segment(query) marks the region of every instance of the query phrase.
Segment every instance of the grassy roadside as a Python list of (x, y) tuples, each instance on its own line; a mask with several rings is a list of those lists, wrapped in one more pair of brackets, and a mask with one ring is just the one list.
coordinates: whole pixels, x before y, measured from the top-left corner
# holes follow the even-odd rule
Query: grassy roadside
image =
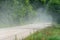
[(46, 28), (42, 30), (35, 32), (37, 33), (32, 34), (24, 39), (25, 40), (60, 40), (60, 29), (51, 27), (47, 28)]

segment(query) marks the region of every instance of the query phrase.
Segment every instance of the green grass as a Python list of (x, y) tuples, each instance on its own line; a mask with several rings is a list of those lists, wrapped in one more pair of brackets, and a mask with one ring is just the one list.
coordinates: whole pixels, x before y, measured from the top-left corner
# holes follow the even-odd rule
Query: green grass
[(48, 27), (50, 28), (46, 28), (42, 30), (38, 31), (33, 34), (32, 34), (24, 39), (25, 40), (60, 40), (60, 29), (51, 27), (52, 28)]

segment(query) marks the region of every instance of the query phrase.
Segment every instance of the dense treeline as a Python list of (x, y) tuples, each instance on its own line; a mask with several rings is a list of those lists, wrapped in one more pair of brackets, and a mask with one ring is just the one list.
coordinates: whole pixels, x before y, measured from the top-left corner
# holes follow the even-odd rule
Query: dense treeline
[(35, 14), (36, 14), (34, 10), (33, 9), (32, 5), (30, 4), (29, 0), (0, 0), (0, 16), (1, 14), (0, 18), (1, 20), (0, 21), (0, 25), (4, 25), (2, 24), (7, 25), (18, 25), (26, 23), (28, 23), (29, 20), (30, 22), (32, 18), (32, 21), (34, 16), (35, 18)]
[[(58, 22), (56, 23), (60, 24), (60, 0), (32, 0), (34, 1), (30, 0), (32, 4), (33, 2), (35, 5), (36, 9), (37, 7), (41, 7), (41, 6), (46, 8), (47, 11), (52, 12), (48, 14), (52, 15), (53, 19), (53, 21)], [(36, 4), (37, 2), (37, 6)], [(34, 3), (34, 2), (35, 2), (36, 3)]]
[[(10, 23), (13, 24), (14, 23), (14, 24), (20, 24), (31, 20), (34, 20), (33, 18), (36, 16), (36, 13), (35, 12), (38, 8), (42, 7), (45, 8), (48, 11), (52, 12), (48, 14), (52, 15), (53, 18), (53, 21), (55, 21), (60, 24), (60, 0), (0, 0), (0, 14), (4, 16), (5, 15), (6, 18), (6, 15), (10, 16), (10, 17), (7, 17), (7, 19), (5, 20), (6, 21), (6, 20), (9, 20), (7, 23), (3, 23), (3, 24), (8, 24), (9, 23), (10, 24)], [(2, 19), (4, 21), (4, 20), (1, 18), (0, 19)], [(3, 14), (5, 14), (3, 15)], [(12, 18), (10, 19), (10, 18)], [(11, 21), (9, 22), (9, 21)], [(2, 10), (2, 11), (1, 10)], [(1, 13), (2, 12), (2, 13)], [(1, 16), (0, 17), (1, 17)], [(1, 21), (1, 20), (0, 20)], [(0, 24), (1, 24), (1, 23)]]

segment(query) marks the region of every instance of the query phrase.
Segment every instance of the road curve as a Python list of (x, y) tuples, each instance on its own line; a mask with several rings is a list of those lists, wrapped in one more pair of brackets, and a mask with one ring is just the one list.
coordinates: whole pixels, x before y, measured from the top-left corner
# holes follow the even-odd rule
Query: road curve
[[(30, 24), (22, 26), (19, 26), (7, 28), (1, 28), (0, 31), (0, 40), (14, 40), (15, 38), (15, 36), (19, 39), (23, 40), (21, 39), (24, 38), (28, 36), (29, 35), (31, 35), (29, 34), (34, 32), (32, 31), (37, 31), (37, 29), (40, 29), (45, 28), (52, 25), (50, 24), (52, 23), (38, 23), (36, 24)], [(36, 30), (33, 30), (34, 29)]]

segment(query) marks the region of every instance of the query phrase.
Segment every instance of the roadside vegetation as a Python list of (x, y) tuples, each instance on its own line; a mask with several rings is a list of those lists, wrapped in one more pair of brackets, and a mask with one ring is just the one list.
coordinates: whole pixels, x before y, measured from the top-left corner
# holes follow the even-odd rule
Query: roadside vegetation
[(52, 16), (54, 22), (58, 23), (59, 25), (60, 23), (60, 0), (0, 0), (0, 25), (1, 27), (7, 25), (7, 26), (12, 25), (18, 25), (31, 23), (35, 20), (34, 17), (35, 19), (37, 15), (35, 15), (39, 13), (36, 13), (37, 9), (41, 8), (42, 6), (46, 11), (47, 9), (47, 13), (49, 10), (49, 13), (48, 14)]
[(60, 40), (60, 29), (59, 28), (49, 27), (44, 29), (43, 29), (34, 33), (35, 34), (32, 34), (24, 39), (25, 40)]

